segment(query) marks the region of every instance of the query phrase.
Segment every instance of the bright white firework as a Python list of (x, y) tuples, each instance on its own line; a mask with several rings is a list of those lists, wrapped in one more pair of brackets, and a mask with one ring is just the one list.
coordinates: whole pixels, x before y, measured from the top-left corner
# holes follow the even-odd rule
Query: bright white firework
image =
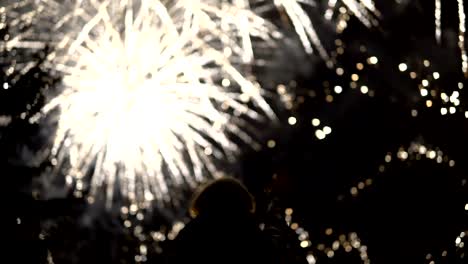
[[(254, 146), (258, 145), (247, 130), (255, 130), (248, 120), (264, 121), (275, 120), (275, 115), (263, 96), (264, 90), (249, 77), (249, 71), (239, 70), (253, 60), (251, 35), (271, 45), (270, 34), (275, 33), (273, 27), (247, 9), (239, 9), (236, 5), (206, 1), (183, 0), (179, 1), (71, 1), (65, 4), (60, 1), (42, 1), (36, 7), (44, 13), (29, 12), (38, 25), (48, 19), (55, 27), (51, 42), (56, 50), (48, 56), (48, 67), (63, 76), (63, 90), (43, 108), (44, 115), (59, 108), (58, 126), (52, 152), (56, 166), (54, 174), (66, 174), (67, 182), (74, 185), (77, 191), (88, 191), (91, 198), (102, 197), (111, 205), (116, 195), (142, 207), (155, 199), (160, 202), (171, 202), (173, 188), (182, 185), (195, 186), (206, 177), (219, 175), (215, 161), (234, 161), (239, 150), (233, 139)], [(42, 48), (46, 42), (29, 40), (28, 35), (18, 35), (14, 42), (8, 43), (13, 47)]]
[[(263, 96), (264, 91), (254, 81), (248, 69), (255, 62), (254, 51), (255, 42), (260, 41), (270, 46), (274, 44), (273, 37), (281, 34), (261, 16), (260, 7), (270, 6), (284, 12), (290, 20), (306, 51), (311, 54), (314, 45), (322, 58), (328, 60), (328, 55), (310, 19), (298, 2), (314, 5), (313, 1), (282, 1), (238, 0), (234, 1), (200, 0), (167, 1), (163, 0), (78, 0), (70, 1), (54, 0), (32, 1), (23, 0), (6, 2), (10, 26), (20, 32), (7, 42), (7, 48), (37, 51), (50, 44), (54, 51), (48, 55), (45, 68), (63, 76), (62, 91), (43, 108), (44, 115), (59, 108), (58, 128), (52, 151), (56, 171), (52, 174), (66, 174), (67, 182), (74, 185), (79, 194), (88, 190), (92, 199), (98, 194), (111, 204), (116, 192), (125, 199), (143, 206), (153, 200), (171, 202), (173, 187), (187, 184), (192, 187), (209, 175), (218, 175), (216, 160), (234, 160), (239, 148), (233, 141), (233, 134), (239, 140), (254, 146), (258, 144), (248, 131), (254, 131), (248, 120), (262, 121), (275, 119), (275, 115)], [(363, 1), (358, 9), (356, 1), (343, 1), (361, 20), (369, 15), (361, 10), (373, 9), (372, 1)], [(35, 65), (26, 61), (24, 69)], [(27, 24), (26, 30), (20, 28)]]

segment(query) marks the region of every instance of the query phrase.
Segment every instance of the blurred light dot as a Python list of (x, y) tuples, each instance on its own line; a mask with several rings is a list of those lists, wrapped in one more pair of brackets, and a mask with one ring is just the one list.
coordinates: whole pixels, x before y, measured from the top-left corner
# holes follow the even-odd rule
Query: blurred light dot
[(360, 93), (367, 94), (369, 90), (367, 86), (361, 86), (360, 91), (362, 92)]
[(428, 60), (424, 60), (424, 62), (423, 62), (425, 67), (429, 67), (430, 65), (430, 61)]
[(357, 88), (357, 83), (355, 82), (351, 82), (350, 85), (351, 88), (353, 89)]
[(332, 129), (328, 126), (326, 126), (323, 128), (323, 132), (327, 135), (331, 133), (332, 131)]
[(436, 152), (433, 150), (432, 150), (428, 152), (427, 155), (428, 158), (433, 159), (436, 157)]
[(358, 189), (360, 189), (360, 190), (364, 189), (365, 185), (364, 182), (359, 182), (358, 185)]
[(277, 90), (279, 94), (285, 94), (286, 92), (286, 86), (282, 84), (281, 84), (277, 86)]
[(132, 227), (131, 226), (131, 222), (129, 220), (125, 220), (124, 222), (124, 226), (128, 228)]
[(288, 208), (285, 210), (285, 214), (288, 215), (292, 215), (293, 211), (293, 209), (292, 208)]
[(358, 189), (356, 187), (352, 187), (350, 190), (351, 195), (353, 196), (357, 196), (358, 192)]
[(446, 115), (448, 111), (447, 110), (446, 108), (441, 108), (441, 113), (442, 115)]
[(465, 210), (468, 211), (468, 202), (465, 206)]
[(423, 97), (428, 95), (428, 90), (423, 88), (423, 89), (420, 90), (421, 96), (423, 96)]
[(392, 159), (390, 154), (388, 154), (385, 156), (385, 160), (387, 163), (391, 162), (391, 158)]
[(273, 140), (268, 140), (267, 145), (269, 148), (274, 148), (276, 146), (276, 142)]
[(211, 148), (210, 147), (206, 147), (204, 150), (205, 155), (210, 156), (213, 152)]
[(224, 78), (222, 81), (222, 85), (223, 87), (227, 87), (230, 86), (231, 83), (229, 79)]
[(309, 241), (302, 241), (300, 244), (300, 245), (302, 248), (306, 248), (309, 247), (310, 243)]
[(312, 125), (316, 127), (320, 125), (320, 120), (316, 118), (313, 118), (311, 124), (312, 122)]
[(355, 82), (359, 80), (359, 75), (355, 74), (352, 74), (351, 77), (352, 81), (356, 81)]
[(465, 118), (468, 118), (468, 111), (465, 111)]
[(341, 86), (335, 86), (334, 89), (335, 93), (340, 94), (342, 91), (343, 90)]
[(335, 251), (331, 250), (327, 252), (327, 257), (332, 258), (334, 257), (334, 252)]
[(292, 222), (291, 227), (292, 230), (296, 230), (298, 228), (298, 224), (297, 223), (293, 223)]
[(316, 260), (314, 256), (312, 254), (308, 254), (310, 255), (307, 255), (306, 259), (307, 259), (308, 264), (316, 264)]
[(3, 89), (5, 89), (5, 90), (9, 88), (9, 84), (6, 82), (4, 82), (3, 85)]
[(414, 79), (417, 77), (417, 74), (414, 72), (410, 72), (410, 76), (413, 80)]
[(460, 89), (463, 89), (464, 87), (463, 83), (459, 82), (458, 85), (459, 90)]
[(344, 72), (343, 68), (338, 67), (336, 70), (337, 75), (341, 76), (342, 74), (343, 76)]
[(433, 75), (434, 79), (436, 80), (440, 78), (440, 74), (438, 72), (434, 72)]
[(333, 233), (333, 229), (332, 228), (328, 228), (325, 230), (325, 234), (328, 235), (332, 235)]
[(398, 67), (401, 72), (404, 72), (408, 69), (407, 64), (404, 63), (400, 63)]
[(398, 153), (398, 157), (403, 160), (406, 160), (408, 157), (408, 153), (405, 151), (399, 151)]
[(19, 218), (16, 218), (17, 224), (20, 225), (21, 223), (21, 218), (17, 217)]
[(454, 114), (456, 112), (456, 108), (454, 107), (450, 107), (449, 110), (450, 114)]
[(368, 61), (370, 64), (377, 64), (378, 62), (378, 58), (374, 56), (373, 56), (369, 58)]
[(372, 185), (372, 181), (373, 183), (372, 179), (368, 178), (370, 179), (366, 179), (365, 184), (369, 186), (370, 185)]
[(411, 112), (412, 117), (417, 117), (418, 113), (419, 112), (415, 109), (414, 108)]
[(357, 62), (356, 67), (358, 70), (363, 70), (364, 66), (362, 63), (358, 63)]
[(426, 106), (428, 107), (432, 107), (432, 101), (431, 100), (427, 100), (426, 102)]
[(288, 123), (291, 125), (295, 125), (297, 123), (297, 119), (296, 118), (291, 116), (291, 117), (288, 118)]
[(456, 98), (458, 98), (460, 94), (458, 91), (455, 91), (453, 92), (451, 97)]
[(429, 81), (425, 79), (422, 80), (422, 84), (425, 88), (426, 87), (429, 85)]
[(333, 96), (331, 95), (327, 95), (326, 97), (326, 101), (329, 103), (333, 102)]
[(326, 136), (326, 135), (323, 131), (319, 129), (320, 130), (316, 130), (315, 134), (318, 139), (321, 140), (325, 138)]
[(461, 238), (459, 237), (457, 237), (455, 242), (457, 246), (460, 244), (461, 240)]

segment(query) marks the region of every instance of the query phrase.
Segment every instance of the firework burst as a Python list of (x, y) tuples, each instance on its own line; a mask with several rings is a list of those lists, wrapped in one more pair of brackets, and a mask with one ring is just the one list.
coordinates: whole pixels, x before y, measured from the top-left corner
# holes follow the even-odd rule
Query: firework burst
[[(45, 70), (62, 78), (58, 94), (52, 97), (33, 121), (57, 113), (57, 129), (51, 152), (53, 167), (52, 175), (64, 175), (67, 182), (79, 197), (86, 193), (91, 200), (105, 200), (109, 206), (117, 198), (145, 208), (155, 200), (164, 204), (177, 202), (177, 186), (195, 186), (206, 178), (220, 176), (219, 163), (234, 161), (239, 152), (239, 141), (257, 148), (255, 124), (276, 120), (275, 113), (264, 97), (267, 92), (256, 82), (252, 67), (256, 64), (255, 47), (275, 48), (276, 40), (282, 38), (277, 26), (267, 21), (262, 13), (267, 9), (275, 9), (288, 17), (306, 52), (311, 53), (316, 50), (323, 59), (329, 60), (328, 54), (302, 5), (315, 6), (316, 2), (277, 1), (151, 0), (84, 0), (66, 1), (54, 0), (32, 1), (10, 1), (5, 4), (9, 25), (17, 34), (6, 42), (6, 49), (19, 49), (24, 53), (41, 51), (48, 45), (52, 48), (44, 64)], [(377, 13), (371, 1), (342, 1), (364, 24), (371, 26), (369, 10)], [(34, 62), (25, 60), (23, 68), (33, 67)]]

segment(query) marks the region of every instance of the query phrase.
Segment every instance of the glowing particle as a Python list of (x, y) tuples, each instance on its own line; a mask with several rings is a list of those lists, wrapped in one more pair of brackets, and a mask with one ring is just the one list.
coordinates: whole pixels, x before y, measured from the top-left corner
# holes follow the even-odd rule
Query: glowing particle
[(465, 210), (468, 211), (468, 202), (465, 206)]
[(430, 151), (426, 153), (428, 154), (426, 154), (428, 158), (433, 159), (436, 157), (436, 152), (433, 150)]
[(422, 85), (425, 87), (429, 86), (429, 81), (425, 79), (422, 80)]
[(292, 215), (293, 213), (293, 209), (292, 208), (288, 208), (285, 210), (285, 214), (288, 215)]
[(418, 113), (419, 112), (415, 109), (411, 110), (411, 116), (413, 117), (417, 117)]
[(351, 77), (352, 81), (356, 81), (355, 82), (359, 80), (359, 75), (355, 74), (352, 74)]
[(385, 162), (389, 163), (390, 161), (391, 163), (392, 158), (390, 154), (387, 154), (385, 157)]
[(374, 65), (378, 63), (378, 58), (374, 56), (373, 56), (369, 58), (368, 59), (368, 63), (370, 64), (374, 64)]
[(295, 125), (297, 123), (297, 119), (294, 117), (292, 116), (288, 118), (288, 123), (291, 125)]
[(455, 165), (455, 161), (454, 160), (450, 160), (449, 162), (449, 166), (452, 167), (456, 166)]
[(413, 79), (417, 78), (417, 74), (414, 72), (410, 72), (410, 76), (412, 80)]
[(449, 110), (450, 114), (454, 114), (456, 112), (456, 108), (454, 107), (450, 107)]
[(428, 60), (424, 60), (423, 63), (425, 67), (429, 67), (430, 65), (430, 61)]
[(332, 228), (328, 228), (325, 230), (325, 234), (328, 235), (332, 235), (333, 233), (333, 229)]
[(308, 254), (306, 258), (308, 263), (309, 264), (316, 264), (316, 257), (315, 259), (314, 255), (310, 254)]
[(401, 72), (405, 72), (408, 68), (407, 64), (404, 63), (400, 63), (398, 67)]
[(424, 89), (420, 89), (421, 96), (423, 96), (424, 97), (428, 95), (428, 90), (423, 88)]
[(7, 90), (8, 88), (9, 90), (9, 84), (6, 82), (4, 82), (3, 85), (3, 89)]
[(440, 78), (440, 74), (438, 72), (434, 72), (433, 74), (433, 78), (436, 80)]
[(426, 105), (428, 108), (432, 107), (433, 104), (431, 100), (427, 100), (426, 103)]
[(445, 107), (441, 108), (441, 115), (446, 115), (448, 111), (447, 108), (443, 108)]
[(464, 84), (460, 82), (458, 84), (458, 88), (461, 89), (465, 88), (464, 87)]
[(364, 66), (362, 63), (358, 63), (357, 62), (356, 67), (358, 70), (363, 70)]
[(343, 90), (341, 86), (335, 86), (334, 89), (335, 93), (340, 94)]
[(17, 225), (20, 225), (21, 223), (21, 218), (17, 217), (19, 218), (16, 218)]
[(362, 92), (360, 93), (366, 94), (370, 91), (369, 90), (367, 86), (361, 86), (360, 91)]
[(340, 76), (344, 74), (344, 69), (340, 67), (339, 66), (336, 70), (336, 74)]
[(311, 122), (312, 124), (312, 125), (316, 127), (320, 125), (320, 123), (321, 123), (319, 119), (315, 118), (314, 119), (313, 118)]
[(319, 140), (323, 140), (326, 136), (326, 135), (323, 131), (319, 129), (320, 130), (316, 130), (315, 134), (316, 136)]
[(351, 195), (353, 196), (357, 196), (358, 194), (358, 189), (356, 187), (352, 187), (350, 190)]
[(334, 99), (332, 95), (327, 95), (325, 99), (326, 101), (326, 102), (330, 103), (333, 102), (333, 98)]
[(332, 131), (332, 129), (328, 126), (326, 126), (323, 128), (323, 132), (327, 135), (331, 133)]
[(222, 86), (225, 87), (229, 87), (231, 84), (230, 80), (226, 78), (225, 77), (222, 81)]
[(300, 245), (302, 248), (306, 248), (310, 246), (310, 241), (305, 241), (307, 240), (303, 241), (300, 243)]
[(274, 148), (276, 146), (276, 142), (273, 140), (268, 140), (267, 145), (269, 148)]

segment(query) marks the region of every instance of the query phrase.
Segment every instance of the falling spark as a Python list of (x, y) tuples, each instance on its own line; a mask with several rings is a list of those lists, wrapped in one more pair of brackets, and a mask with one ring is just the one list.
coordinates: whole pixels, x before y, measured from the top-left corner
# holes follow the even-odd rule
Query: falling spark
[(461, 51), (462, 69), (463, 73), (468, 77), (468, 58), (466, 49), (465, 44), (465, 35), (466, 29), (465, 25), (466, 21), (466, 15), (464, 9), (464, 1), (462, 0), (458, 0), (458, 4), (459, 24), (459, 29), (458, 40), (459, 38), (458, 44)]
[(442, 35), (441, 28), (441, 0), (435, 0), (435, 35), (436, 39), (439, 44), (441, 43), (441, 33)]

